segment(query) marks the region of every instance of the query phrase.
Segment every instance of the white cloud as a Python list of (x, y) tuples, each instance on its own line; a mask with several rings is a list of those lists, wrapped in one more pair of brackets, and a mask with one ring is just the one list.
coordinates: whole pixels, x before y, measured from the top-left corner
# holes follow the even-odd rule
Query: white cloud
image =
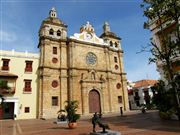
[(158, 80), (159, 78), (159, 74), (156, 70), (156, 68), (155, 64), (152, 64), (148, 65), (150, 64), (140, 63), (141, 62), (137, 63), (136, 67), (132, 68), (134, 69), (128, 69), (128, 67), (126, 71), (127, 73), (127, 79), (132, 81), (136, 81), (146, 79), (151, 79)]
[(0, 30), (0, 41), (3, 42), (13, 42), (17, 40), (17, 38), (14, 32), (12, 32)]
[(36, 44), (33, 38), (34, 38), (34, 36), (29, 29), (25, 29), (21, 24), (11, 23), (7, 23), (3, 22), (5, 23), (1, 30), (0, 31), (0, 45), (1, 43), (0, 49), (9, 50), (15, 49), (17, 51), (22, 51), (37, 52), (37, 42)]

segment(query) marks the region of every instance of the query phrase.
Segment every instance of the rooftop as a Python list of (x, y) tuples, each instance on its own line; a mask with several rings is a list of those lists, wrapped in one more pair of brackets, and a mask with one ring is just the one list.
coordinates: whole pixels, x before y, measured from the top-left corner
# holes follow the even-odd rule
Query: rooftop
[(143, 87), (147, 88), (148, 86), (152, 86), (157, 83), (157, 80), (141, 80), (136, 82), (135, 83), (135, 84), (133, 88), (138, 88)]

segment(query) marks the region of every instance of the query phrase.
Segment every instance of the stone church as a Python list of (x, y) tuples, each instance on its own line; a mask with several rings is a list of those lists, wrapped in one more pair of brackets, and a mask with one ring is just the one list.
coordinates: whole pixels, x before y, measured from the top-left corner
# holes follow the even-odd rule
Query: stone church
[(67, 25), (63, 23), (63, 21), (58, 18), (55, 8), (52, 8), (49, 13), (49, 17), (43, 20), (39, 31), (39, 43), (38, 48), (40, 49), (40, 53), (38, 85), (38, 109), (38, 118), (48, 118), (57, 117), (57, 113), (60, 109), (64, 109), (64, 104), (66, 100), (76, 100), (79, 102), (79, 106), (78, 113), (85, 115), (90, 115), (91, 113), (98, 112), (104, 113), (120, 112), (120, 107), (122, 107), (124, 111), (129, 110), (129, 105), (127, 92), (126, 75), (124, 71), (123, 64), (123, 52), (121, 48), (121, 38), (116, 35), (115, 33), (111, 32), (109, 24), (105, 21), (103, 28), (103, 34), (99, 37), (97, 36), (94, 29), (92, 25), (88, 22), (80, 28), (80, 33), (76, 33), (72, 36), (68, 37), (67, 34)]

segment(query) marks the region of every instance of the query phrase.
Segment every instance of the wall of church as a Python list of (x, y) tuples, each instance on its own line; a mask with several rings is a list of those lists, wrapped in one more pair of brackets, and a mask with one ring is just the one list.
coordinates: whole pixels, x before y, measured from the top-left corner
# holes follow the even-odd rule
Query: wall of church
[[(39, 103), (39, 117), (50, 118), (52, 118), (57, 117), (57, 113), (60, 109), (64, 109), (64, 103), (67, 99), (67, 94), (68, 96), (67, 89), (67, 57), (66, 42), (59, 42), (47, 39), (46, 39), (41, 42), (45, 43), (40, 46), (41, 50), (41, 62), (40, 66), (43, 66), (43, 68), (40, 68), (40, 74), (41, 78), (40, 83), (41, 81), (42, 86), (39, 86), (40, 90), (39, 95), (40, 98)], [(53, 97), (57, 98), (57, 105), (52, 105), (54, 104)], [(53, 48), (56, 48), (56, 53), (53, 52)], [(53, 86), (56, 85), (58, 86)]]
[[(78, 105), (80, 106), (78, 112), (82, 114), (89, 114), (89, 93), (92, 89), (96, 89), (100, 94), (101, 105), (101, 109), (102, 113), (115, 112), (119, 112), (121, 106), (124, 107), (124, 101), (122, 98), (122, 103), (118, 103), (118, 96), (121, 96), (123, 99), (123, 91), (122, 86), (119, 87), (121, 88), (117, 88), (117, 84), (119, 83), (121, 85), (121, 78), (120, 73), (122, 73), (120, 66), (121, 61), (119, 57), (117, 52), (108, 50), (102, 47), (98, 47), (98, 46), (79, 43), (73, 43), (69, 45), (71, 46), (70, 50), (72, 57), (71, 55), (72, 60), (70, 61), (73, 62), (69, 65), (74, 69), (70, 70), (72, 76), (70, 84), (71, 85), (72, 97), (73, 100), (78, 100), (80, 104)], [(88, 52), (93, 52), (97, 57), (97, 62), (94, 66), (86, 64), (86, 57)], [(92, 70), (95, 74), (95, 80), (94, 77), (93, 79), (91, 74)], [(100, 82), (101, 77), (103, 77), (104, 81), (105, 82)], [(114, 62), (114, 57), (117, 57), (117, 62)], [(117, 67), (119, 68), (115, 68), (115, 65), (119, 66)]]

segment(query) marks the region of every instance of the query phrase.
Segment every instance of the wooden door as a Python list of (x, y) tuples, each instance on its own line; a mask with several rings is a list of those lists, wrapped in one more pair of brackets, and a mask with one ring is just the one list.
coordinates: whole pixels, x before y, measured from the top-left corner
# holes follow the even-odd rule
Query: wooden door
[(100, 100), (100, 96), (98, 91), (95, 90), (91, 90), (89, 93), (89, 113), (100, 112), (101, 112)]

